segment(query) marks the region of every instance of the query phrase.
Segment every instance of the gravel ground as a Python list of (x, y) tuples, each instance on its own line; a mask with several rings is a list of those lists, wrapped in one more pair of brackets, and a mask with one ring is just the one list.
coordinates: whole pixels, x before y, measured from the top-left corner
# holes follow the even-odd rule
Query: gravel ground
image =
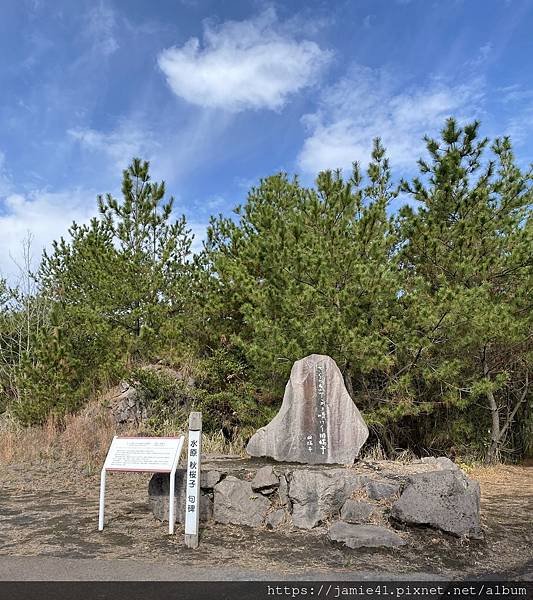
[[(476, 470), (470, 474), (480, 481), (482, 493), (482, 517), (485, 539), (481, 541), (466, 541), (429, 529), (409, 529), (404, 531), (409, 545), (398, 549), (382, 550), (353, 550), (328, 541), (323, 530), (263, 531), (240, 527), (209, 524), (202, 528), (200, 549), (187, 549), (183, 543), (183, 529), (177, 525), (175, 536), (169, 536), (167, 526), (155, 520), (148, 508), (147, 497), (148, 474), (109, 474), (107, 487), (106, 526), (103, 532), (97, 532), (99, 473), (79, 470), (71, 463), (57, 461), (29, 464), (0, 465), (0, 578), (7, 579), (25, 566), (17, 557), (39, 557), (64, 560), (46, 562), (66, 571), (69, 559), (87, 559), (91, 561), (140, 561), (145, 567), (144, 577), (149, 578), (160, 569), (175, 568), (185, 577), (203, 579), (210, 572), (221, 579), (224, 573), (250, 578), (273, 574), (278, 578), (345, 576), (355, 572), (380, 578), (388, 574), (419, 577), (524, 579), (533, 580), (533, 468), (529, 466), (505, 466)], [(30, 576), (35, 570), (35, 559), (26, 561)], [(134, 566), (130, 572), (142, 580), (143, 570)], [(94, 573), (94, 569), (79, 562), (81, 579), (83, 570)]]

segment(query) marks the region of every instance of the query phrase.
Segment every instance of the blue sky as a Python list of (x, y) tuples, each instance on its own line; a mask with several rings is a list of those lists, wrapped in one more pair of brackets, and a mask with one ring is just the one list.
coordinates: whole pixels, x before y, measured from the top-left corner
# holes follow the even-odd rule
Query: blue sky
[(72, 220), (83, 222), (96, 213), (95, 195), (110, 191), (118, 194), (122, 170), (134, 155), (151, 160), (153, 179), (163, 179), (200, 242), (210, 214), (227, 213), (245, 199), (247, 190), (261, 178), (281, 170), (297, 174), (308, 184), (321, 168), (350, 167), (352, 161), (367, 162), (373, 136), (381, 135), (396, 175), (409, 175), (423, 150), (422, 135), (435, 133), (450, 114), (462, 121), (480, 118), (484, 136), (511, 134), (519, 161), (525, 166), (533, 157), (533, 2), (526, 0), (335, 0), (291, 2), (163, 0), (1, 0), (0, 12), (0, 273), (15, 281), (22, 241), (30, 231), (35, 262), (44, 246), (65, 233)]

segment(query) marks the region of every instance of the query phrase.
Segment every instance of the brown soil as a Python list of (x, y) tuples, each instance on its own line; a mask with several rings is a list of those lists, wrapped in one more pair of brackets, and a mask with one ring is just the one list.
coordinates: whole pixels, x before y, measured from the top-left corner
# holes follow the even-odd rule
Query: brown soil
[(40, 556), (78, 558), (130, 558), (210, 568), (240, 568), (259, 571), (270, 569), (280, 573), (295, 574), (306, 571), (348, 570), (398, 573), (423, 572), (452, 578), (494, 576), (498, 574), (505, 579), (529, 579), (533, 577), (533, 466), (503, 466), (475, 469), (469, 474), (480, 481), (482, 493), (482, 517), (485, 539), (481, 541), (466, 541), (429, 529), (406, 529), (403, 534), (409, 543), (406, 547), (392, 550), (353, 550), (328, 541), (323, 531), (260, 531), (247, 528), (212, 524), (202, 528), (200, 550), (190, 550), (183, 545), (183, 530), (179, 525), (174, 536), (168, 536), (167, 525), (156, 521), (148, 509), (147, 490), (149, 475), (131, 474), (112, 474), (108, 476), (106, 511), (106, 526), (103, 532), (97, 532), (99, 473), (76, 469), (73, 464), (62, 462), (0, 465), (0, 556)]

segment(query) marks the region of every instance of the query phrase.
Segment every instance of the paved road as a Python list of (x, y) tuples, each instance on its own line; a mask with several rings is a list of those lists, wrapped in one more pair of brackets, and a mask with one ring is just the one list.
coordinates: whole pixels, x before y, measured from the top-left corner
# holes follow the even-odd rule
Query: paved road
[(240, 569), (209, 569), (180, 565), (164, 565), (144, 561), (124, 560), (78, 559), (39, 557), (0, 556), (0, 581), (160, 581), (242, 581), (257, 580), (261, 581), (292, 580), (334, 580), (341, 581), (384, 580), (439, 580), (444, 578), (428, 573), (395, 574), (363, 571), (354, 572), (312, 571), (291, 576), (286, 573), (271, 571), (263, 571), (259, 572)]
[[(431, 581), (448, 580), (450, 578), (426, 572), (406, 573), (388, 573), (376, 571), (317, 571), (299, 572), (293, 575), (276, 571), (256, 571), (232, 568), (218, 569), (176, 564), (172, 565), (133, 560), (75, 559), (32, 556), (0, 556), (0, 581), (285, 581), (379, 581)], [(459, 574), (456, 579), (507, 580), (519, 580), (533, 581), (533, 561), (529, 561), (518, 570), (512, 573), (488, 573), (474, 578)]]

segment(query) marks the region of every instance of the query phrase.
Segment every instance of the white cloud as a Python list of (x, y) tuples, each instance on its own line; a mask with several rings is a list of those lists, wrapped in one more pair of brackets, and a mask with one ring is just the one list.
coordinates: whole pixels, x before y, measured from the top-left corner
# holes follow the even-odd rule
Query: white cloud
[(490, 41), (479, 47), (478, 53), (471, 59), (466, 62), (466, 65), (477, 70), (487, 64), (494, 54), (494, 44)]
[(269, 9), (256, 18), (246, 21), (228, 21), (218, 26), (205, 24), (202, 44), (198, 38), (191, 38), (181, 47), (172, 47), (160, 52), (158, 63), (174, 93), (188, 102), (205, 108), (220, 108), (235, 112), (248, 109), (265, 109), (278, 110), (285, 105), (291, 95), (316, 82), (321, 71), (331, 58), (331, 52), (320, 48), (316, 43), (308, 40), (298, 40), (290, 28), (285, 28), (279, 22), (273, 9)]
[(129, 121), (124, 121), (113, 130), (109, 132), (104, 132), (89, 128), (82, 127), (69, 129), (67, 133), (81, 145), (84, 149), (107, 156), (112, 162), (111, 167), (117, 172), (127, 166), (133, 157), (140, 156), (146, 159), (151, 158), (158, 145), (150, 131), (144, 128), (135, 126)]
[[(68, 230), (74, 221), (79, 224), (88, 223), (98, 212), (96, 201), (97, 192), (81, 189), (59, 192), (35, 191), (28, 194), (10, 194), (0, 202), (0, 278), (6, 278), (11, 285), (15, 285), (20, 276), (20, 268), (23, 264), (24, 245), (29, 238), (31, 242), (31, 268), (35, 271), (39, 266), (43, 250), (52, 248), (52, 241), (62, 238), (69, 239)], [(207, 231), (208, 222), (187, 221), (187, 227), (194, 235), (192, 250), (195, 254), (202, 250)], [(178, 206), (175, 214), (181, 213)]]
[(96, 212), (96, 194), (85, 190), (75, 189), (71, 191), (56, 192), (36, 191), (29, 194), (10, 194), (0, 204), (0, 275), (14, 283), (18, 274), (17, 263), (21, 264), (23, 242), (30, 235), (32, 239), (33, 268), (37, 268), (43, 248), (50, 247), (52, 241), (66, 235), (73, 220), (80, 224), (88, 221)]
[(11, 191), (12, 187), (12, 183), (10, 175), (5, 165), (5, 155), (0, 149), (0, 197), (7, 195)]
[(436, 80), (422, 86), (399, 90), (392, 78), (382, 71), (358, 67), (347, 76), (323, 94), (319, 109), (316, 113), (305, 115), (303, 121), (309, 132), (298, 157), (298, 164), (304, 172), (315, 174), (321, 169), (350, 168), (353, 161), (365, 164), (369, 161), (373, 138), (380, 136), (392, 163), (401, 168), (413, 167), (424, 149), (423, 134), (432, 134), (443, 125), (445, 118), (453, 115), (462, 120), (475, 117), (479, 113), (482, 96), (482, 85), (478, 80), (468, 85), (454, 85)]
[(363, 20), (363, 25), (365, 29), (370, 29), (372, 26), (372, 24), (375, 19), (375, 15), (371, 14), (367, 15), (366, 15)]
[(499, 92), (499, 97), (500, 101), (507, 103), (511, 103), (525, 101), (523, 102), (533, 101), (533, 88), (526, 88), (520, 84), (513, 84), (508, 86), (497, 88), (497, 92)]
[(88, 12), (86, 16), (86, 26), (85, 35), (91, 42), (93, 50), (97, 51), (105, 56), (109, 56), (120, 48), (115, 36), (116, 20), (114, 10), (102, 0), (100, 2), (92, 7)]
[(192, 252), (196, 254), (202, 251), (204, 242), (207, 238), (207, 229), (210, 223), (187, 222), (187, 227), (191, 232), (194, 236), (193, 242), (191, 248)]

